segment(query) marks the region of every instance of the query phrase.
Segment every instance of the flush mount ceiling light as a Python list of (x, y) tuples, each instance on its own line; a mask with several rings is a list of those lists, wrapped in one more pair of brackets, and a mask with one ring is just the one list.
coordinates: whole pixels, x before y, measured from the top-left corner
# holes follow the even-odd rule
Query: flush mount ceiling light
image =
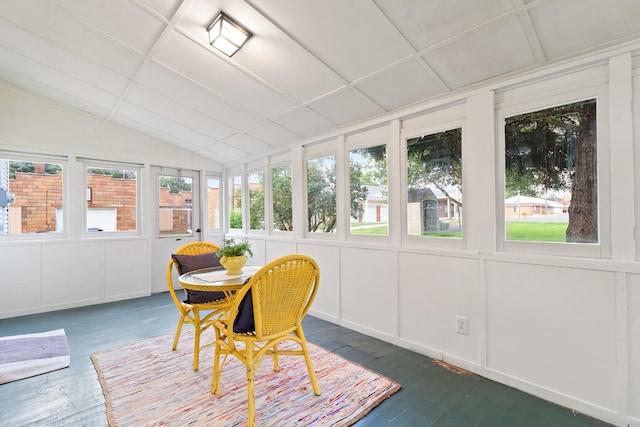
[(228, 16), (221, 11), (213, 21), (207, 30), (209, 34), (209, 41), (211, 45), (230, 57), (237, 52), (252, 35), (250, 32), (234, 21)]

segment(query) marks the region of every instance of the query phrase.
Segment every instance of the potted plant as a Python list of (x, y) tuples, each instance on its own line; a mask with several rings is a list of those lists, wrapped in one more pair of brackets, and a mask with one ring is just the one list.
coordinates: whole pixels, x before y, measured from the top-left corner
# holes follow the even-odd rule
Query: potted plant
[(228, 274), (241, 274), (242, 270), (248, 259), (247, 254), (253, 256), (251, 249), (251, 244), (249, 241), (245, 240), (237, 242), (233, 239), (225, 239), (223, 247), (220, 250), (216, 251), (216, 255), (220, 258), (221, 265), (227, 269)]

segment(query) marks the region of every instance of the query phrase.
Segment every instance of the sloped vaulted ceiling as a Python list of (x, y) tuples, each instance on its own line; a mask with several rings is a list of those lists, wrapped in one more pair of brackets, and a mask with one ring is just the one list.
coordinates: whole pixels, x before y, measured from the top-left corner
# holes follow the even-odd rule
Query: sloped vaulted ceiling
[[(505, 76), (509, 76), (615, 45), (640, 40), (640, 0), (187, 0), (0, 0), (0, 79), (113, 122), (129, 127), (227, 165), (252, 157), (261, 156), (322, 133)], [(255, 36), (231, 59), (209, 47), (206, 29), (220, 9), (251, 30)]]

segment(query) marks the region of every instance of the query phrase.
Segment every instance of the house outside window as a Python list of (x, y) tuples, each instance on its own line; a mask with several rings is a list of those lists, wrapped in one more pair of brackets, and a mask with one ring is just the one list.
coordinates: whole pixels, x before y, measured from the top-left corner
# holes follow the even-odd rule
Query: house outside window
[(462, 164), (462, 128), (454, 128), (407, 139), (406, 149), (407, 169), (407, 235), (429, 238), (446, 238), (461, 239), (463, 231)]

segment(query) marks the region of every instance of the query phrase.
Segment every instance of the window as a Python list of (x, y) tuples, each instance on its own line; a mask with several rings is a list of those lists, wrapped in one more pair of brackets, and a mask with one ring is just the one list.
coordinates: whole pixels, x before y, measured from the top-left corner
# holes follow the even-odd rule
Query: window
[(86, 228), (88, 232), (133, 232), (137, 231), (138, 171), (129, 169), (113, 169), (112, 165), (107, 168), (96, 165), (90, 165), (85, 168), (86, 198), (86, 208), (85, 212)]
[(229, 229), (241, 230), (243, 228), (242, 219), (242, 176), (239, 175), (228, 178), (228, 189)]
[(207, 177), (207, 228), (210, 230), (218, 230), (221, 228), (220, 219), (220, 178), (216, 177)]
[(388, 235), (388, 212), (387, 189), (387, 167), (386, 144), (373, 147), (358, 149), (349, 151), (350, 213), (350, 233), (355, 234), (380, 235)]
[(463, 225), (462, 216), (462, 131), (461, 127), (408, 139), (406, 148), (407, 168), (407, 235), (412, 236), (448, 238), (462, 238)]
[(264, 179), (264, 175), (262, 171), (255, 172), (248, 175), (249, 207), (249, 230), (264, 230), (265, 228)]
[(159, 194), (159, 236), (186, 235), (193, 235), (193, 177), (178, 175), (174, 175), (162, 174), (158, 176)]
[(272, 205), (273, 217), (273, 230), (280, 231), (293, 231), (292, 196), (292, 171), (291, 166), (279, 166), (271, 169), (272, 177), (272, 197), (273, 201)]
[(321, 233), (335, 233), (336, 229), (336, 160), (335, 156), (328, 156), (324, 157), (307, 160), (307, 221), (308, 231)]
[(63, 231), (64, 226), (63, 221), (63, 163), (44, 160), (17, 159), (0, 158), (0, 235), (17, 235), (33, 233), (53, 233)]
[(591, 99), (504, 118), (505, 155), (504, 184), (505, 239), (515, 241), (599, 243), (598, 216), (596, 99)]

